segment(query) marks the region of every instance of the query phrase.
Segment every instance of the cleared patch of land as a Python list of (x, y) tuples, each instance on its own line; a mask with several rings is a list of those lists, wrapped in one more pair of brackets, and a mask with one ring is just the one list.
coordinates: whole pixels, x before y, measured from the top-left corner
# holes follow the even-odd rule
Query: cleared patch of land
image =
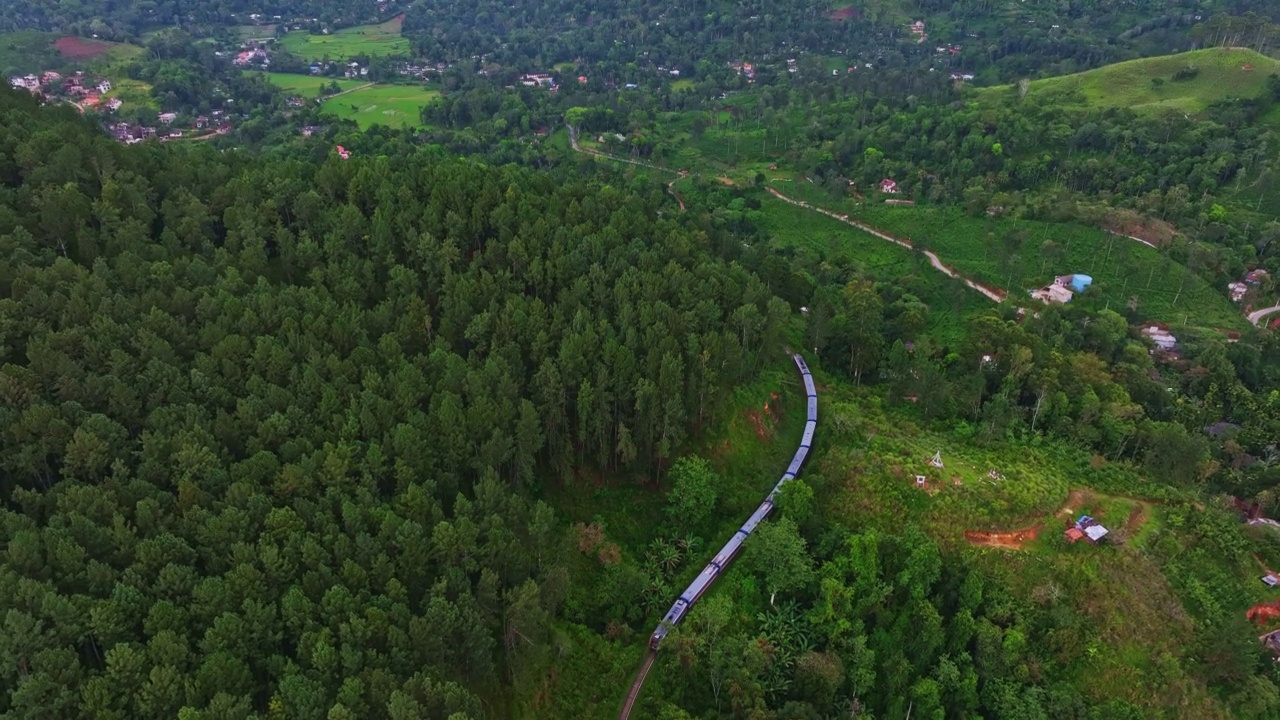
[[(1098, 107), (1128, 107), (1136, 111), (1200, 113), (1215, 102), (1232, 98), (1255, 98), (1267, 92), (1267, 78), (1280, 70), (1280, 61), (1244, 48), (1211, 48), (1172, 55), (1127, 61), (1076, 74), (1033, 81), (1025, 98), (1039, 103), (1050, 102)], [(1016, 99), (1017, 93), (1015, 86), (999, 86), (974, 91), (981, 100)]]
[(325, 35), (316, 35), (303, 31), (290, 32), (281, 38), (281, 46), (291, 53), (309, 60), (318, 60), (326, 57), (337, 59), (365, 56), (407, 55), (410, 49), (409, 42), (401, 33), (403, 16), (399, 16), (384, 23), (350, 27)]
[(65, 36), (56, 40), (54, 44), (55, 49), (63, 56), (71, 60), (87, 60), (100, 59), (119, 60), (137, 56), (145, 52), (142, 48), (132, 45), (71, 36)]
[(419, 86), (375, 85), (326, 100), (322, 106), (324, 110), (341, 118), (355, 120), (362, 129), (378, 124), (394, 127), (415, 127), (420, 125), (420, 109), (439, 95), (438, 91), (425, 89)]
[(260, 73), (272, 84), (284, 90), (294, 92), (305, 97), (319, 97), (321, 87), (328, 87), (336, 82), (341, 91), (348, 91), (369, 84), (361, 80), (343, 79), (336, 79), (317, 76), (283, 73)]

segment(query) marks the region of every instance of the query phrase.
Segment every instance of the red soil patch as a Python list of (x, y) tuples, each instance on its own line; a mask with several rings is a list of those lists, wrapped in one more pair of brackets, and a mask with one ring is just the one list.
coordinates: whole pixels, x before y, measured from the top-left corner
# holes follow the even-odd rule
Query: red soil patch
[(760, 412), (754, 409), (747, 410), (747, 415), (756, 430), (758, 437), (762, 440), (766, 439), (767, 435), (767, 431), (763, 424)]
[(827, 17), (832, 20), (840, 22), (852, 20), (856, 20), (860, 18), (860, 12), (854, 5), (849, 5), (828, 13)]
[(105, 54), (111, 49), (112, 45), (106, 42), (71, 36), (66, 36), (57, 40), (54, 44), (55, 49), (65, 57), (72, 59), (90, 59)]
[(1245, 614), (1249, 620), (1262, 625), (1268, 624), (1270, 621), (1280, 617), (1280, 599), (1258, 604), (1249, 609)]
[(1020, 550), (1026, 543), (1034, 541), (1039, 535), (1042, 525), (1037, 525), (1010, 532), (992, 532), (968, 531), (964, 533), (966, 540), (975, 545)]

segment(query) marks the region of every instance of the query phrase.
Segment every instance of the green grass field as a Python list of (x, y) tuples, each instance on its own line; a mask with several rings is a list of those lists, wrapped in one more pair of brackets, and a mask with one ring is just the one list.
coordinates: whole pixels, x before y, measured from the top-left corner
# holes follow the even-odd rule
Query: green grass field
[(241, 40), (268, 38), (273, 38), (275, 33), (276, 25), (236, 25), (229, 28), (232, 33)]
[(326, 100), (321, 107), (326, 111), (345, 119), (354, 119), (363, 130), (378, 124), (396, 127), (416, 127), (420, 125), (420, 109), (439, 95), (438, 91), (425, 89), (419, 86), (376, 85)]
[(146, 82), (135, 80), (125, 77), (118, 77), (113, 79), (113, 89), (104, 97), (111, 98), (118, 98), (128, 106), (133, 105), (142, 106), (154, 110), (160, 110), (159, 103), (151, 95), (152, 86)]
[(339, 59), (361, 56), (407, 55), (410, 50), (409, 42), (401, 34), (402, 18), (396, 18), (377, 25), (356, 26), (339, 30), (328, 35), (315, 35), (302, 31), (295, 31), (284, 35), (280, 42), (284, 50), (308, 60), (318, 60), (324, 58)]
[(262, 73), (270, 83), (280, 88), (309, 98), (318, 97), (320, 88), (336, 82), (343, 91), (351, 90), (370, 83), (361, 80), (343, 79), (334, 79), (308, 75), (281, 73)]
[[(1268, 76), (1280, 71), (1280, 61), (1247, 49), (1213, 48), (1172, 55), (1127, 61), (1076, 74), (1032, 81), (1026, 99), (1039, 103), (1082, 104), (1093, 107), (1125, 107), (1139, 111), (1201, 113), (1213, 103), (1224, 99), (1257, 97), (1266, 92)], [(984, 101), (1017, 100), (1017, 90), (1011, 85), (974, 90), (976, 97)], [(1175, 81), (1172, 76), (1185, 67), (1198, 68), (1198, 73), (1191, 79)]]

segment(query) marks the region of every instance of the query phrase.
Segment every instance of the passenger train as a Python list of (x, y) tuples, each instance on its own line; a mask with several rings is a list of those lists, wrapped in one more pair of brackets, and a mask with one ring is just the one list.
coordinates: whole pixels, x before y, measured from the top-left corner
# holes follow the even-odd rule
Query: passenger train
[(762, 503), (733, 535), (704, 569), (680, 595), (651, 636), (650, 648), (656, 651), (671, 627), (681, 621), (691, 607), (710, 586), (738, 552), (742, 544), (773, 509), (775, 500), (783, 485), (797, 476), (806, 459), (811, 447), (817, 423), (817, 394), (809, 368), (801, 355), (793, 353), (792, 357), (801, 374), (807, 397), (807, 418), (801, 443), (785, 473)]

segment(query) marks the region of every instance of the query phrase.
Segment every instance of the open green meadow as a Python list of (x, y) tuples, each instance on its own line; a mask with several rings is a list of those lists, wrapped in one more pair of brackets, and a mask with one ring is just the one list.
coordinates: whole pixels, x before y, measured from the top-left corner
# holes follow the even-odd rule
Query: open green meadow
[(127, 107), (131, 105), (146, 107), (153, 110), (160, 110), (159, 104), (151, 94), (152, 86), (145, 82), (128, 78), (118, 78), (112, 80), (112, 90), (106, 94), (105, 98), (119, 98)]
[(317, 60), (325, 58), (340, 59), (363, 56), (407, 55), (410, 50), (409, 42), (401, 33), (402, 19), (398, 17), (380, 24), (356, 26), (336, 31), (327, 35), (317, 35), (302, 31), (289, 32), (280, 39), (282, 48), (307, 60)]
[(234, 35), (242, 41), (253, 39), (273, 38), (276, 30), (276, 25), (237, 25), (228, 28)]
[(341, 118), (355, 120), (362, 129), (381, 124), (396, 127), (416, 127), (421, 124), (420, 109), (438, 96), (439, 92), (435, 90), (428, 90), (420, 86), (392, 85), (375, 85), (326, 100), (322, 106), (324, 110)]
[[(1097, 107), (1123, 107), (1139, 111), (1200, 113), (1215, 102), (1226, 99), (1258, 97), (1267, 91), (1267, 78), (1280, 70), (1280, 61), (1245, 48), (1211, 48), (1172, 55), (1127, 61), (1076, 74), (1032, 81), (1026, 99), (1034, 102)], [(974, 90), (976, 97), (983, 101), (1017, 100), (1017, 89), (1011, 85)], [(1174, 75), (1185, 68), (1193, 68), (1197, 71), (1194, 76), (1184, 80), (1175, 80)]]
[(334, 81), (343, 92), (371, 84), (362, 80), (342, 79), (336, 79), (307, 75), (283, 73), (260, 73), (272, 84), (284, 90), (310, 98), (320, 96), (320, 87), (329, 87)]

